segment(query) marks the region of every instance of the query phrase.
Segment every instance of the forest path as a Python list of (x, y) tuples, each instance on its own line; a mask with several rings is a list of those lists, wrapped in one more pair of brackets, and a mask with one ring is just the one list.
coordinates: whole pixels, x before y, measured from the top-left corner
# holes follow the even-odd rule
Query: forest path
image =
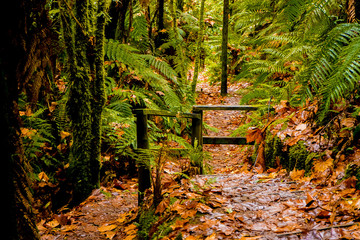
[[(337, 186), (329, 187), (317, 186), (310, 181), (297, 177), (302, 171), (293, 171), (289, 174), (284, 170), (274, 171), (262, 174), (248, 171), (247, 164), (244, 164), (245, 152), (242, 146), (230, 145), (205, 145), (204, 149), (210, 152), (213, 158), (210, 162), (213, 168), (213, 175), (197, 175), (191, 179), (184, 178), (179, 181), (176, 174), (163, 174), (163, 194), (164, 198), (149, 219), (155, 219), (147, 233), (152, 235), (152, 239), (174, 239), (181, 234), (184, 240), (211, 240), (222, 239), (261, 240), (286, 239), (360, 239), (360, 231), (356, 209), (360, 208), (360, 195), (354, 188), (356, 180), (350, 178)], [(42, 221), (38, 226), (43, 240), (66, 239), (85, 239), (89, 240), (104, 239), (136, 239), (138, 227), (135, 221), (138, 212), (137, 203), (137, 178), (132, 178), (116, 179), (109, 185), (93, 191), (92, 195), (79, 206), (64, 214), (56, 215), (52, 221)], [(243, 113), (236, 111), (207, 111), (204, 116), (206, 123), (219, 129), (218, 133), (210, 131), (206, 134), (213, 136), (221, 136), (228, 135), (239, 126)], [(229, 86), (229, 95), (221, 98), (219, 87), (204, 82), (199, 84), (198, 104), (222, 104), (226, 105), (239, 104), (240, 96), (236, 94), (237, 90), (247, 86), (240, 84)], [(144, 204), (150, 209), (152, 199), (151, 195)]]
[[(213, 168), (213, 173), (235, 173), (239, 172), (239, 168), (243, 163), (243, 150), (247, 147), (236, 145), (226, 145), (213, 144), (209, 145), (204, 145), (204, 150), (211, 153), (212, 159), (210, 164)], [(239, 105), (241, 98), (237, 91), (248, 86), (248, 83), (243, 83), (229, 84), (228, 89), (228, 94), (224, 97), (220, 95), (220, 85), (210, 85), (207, 81), (203, 81), (197, 85), (197, 91), (198, 95), (196, 103), (200, 105)], [(216, 128), (218, 131), (207, 130), (204, 136), (228, 136), (239, 127), (244, 116), (244, 111), (226, 111), (212, 110), (210, 111), (204, 111), (204, 115), (203, 118), (206, 125)]]

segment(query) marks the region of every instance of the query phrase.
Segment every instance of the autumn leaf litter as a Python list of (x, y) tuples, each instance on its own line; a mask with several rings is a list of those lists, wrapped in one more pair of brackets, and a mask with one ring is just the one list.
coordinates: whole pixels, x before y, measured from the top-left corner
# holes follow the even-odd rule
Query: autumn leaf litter
[[(345, 164), (335, 164), (335, 160), (329, 157), (326, 161), (314, 162), (313, 175), (305, 176), (304, 170), (294, 170), (290, 172), (280, 168), (261, 173), (254, 171), (248, 162), (244, 161), (248, 153), (241, 147), (236, 146), (212, 145), (204, 148), (214, 156), (211, 164), (214, 170), (214, 175), (196, 176), (190, 179), (184, 178), (180, 180), (177, 175), (165, 173), (163, 179), (163, 192), (164, 198), (154, 211), (159, 220), (150, 228), (149, 234), (154, 238), (160, 225), (167, 224), (171, 231), (161, 239), (174, 239), (181, 233), (184, 239), (296, 239), (360, 239), (360, 227), (358, 223), (360, 212), (360, 192), (355, 189), (356, 177), (351, 177), (343, 181), (339, 181), (343, 176)], [(136, 179), (125, 179), (120, 183), (116, 182), (111, 186), (95, 190), (91, 196), (78, 207), (55, 216), (51, 219), (40, 221), (38, 226), (43, 239), (136, 239), (138, 228), (136, 223), (137, 207)], [(272, 133), (285, 140), (289, 146), (301, 140), (307, 142), (309, 149), (320, 151), (335, 143), (330, 141), (325, 143), (313, 133), (323, 129), (311, 130), (311, 123), (307, 122), (316, 105), (308, 105), (307, 111), (290, 109), (286, 102), (282, 102), (275, 110), (280, 114), (293, 114), (286, 129), (276, 125), (271, 129)], [(222, 112), (220, 117), (216, 112), (210, 112), (203, 118), (221, 130), (217, 133), (210, 133), (210, 135), (224, 135), (234, 130), (238, 112)], [(217, 101), (221, 104), (231, 104), (238, 103), (239, 97), (231, 93), (229, 97), (223, 98), (219, 96), (217, 86), (213, 87), (202, 82), (200, 97), (204, 104)], [(344, 126), (351, 126), (354, 119), (345, 118), (339, 123)], [(351, 159), (360, 159), (360, 151), (355, 151)], [(151, 206), (151, 194), (145, 203)], [(41, 176), (45, 181), (47, 176)]]

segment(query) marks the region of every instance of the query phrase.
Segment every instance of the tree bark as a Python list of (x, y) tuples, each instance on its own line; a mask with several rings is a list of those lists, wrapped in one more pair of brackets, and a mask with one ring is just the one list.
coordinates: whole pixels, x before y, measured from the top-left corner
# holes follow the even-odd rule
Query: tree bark
[(121, 41), (122, 43), (126, 43), (127, 39), (127, 32), (125, 28), (126, 14), (128, 10), (130, 2), (130, 0), (121, 0), (123, 1), (119, 1), (119, 14), (117, 26), (115, 34), (115, 39)]
[(163, 30), (165, 30), (164, 21), (164, 0), (158, 0), (157, 6), (158, 10), (157, 29), (157, 33), (155, 41), (155, 47), (158, 48), (164, 43), (167, 35)]
[(16, 0), (11, 1), (7, 1), (0, 11), (0, 30), (3, 35), (1, 40), (0, 49), (0, 110), (1, 132), (0, 143), (2, 147), (2, 170), (1, 179), (4, 186), (2, 190), (3, 203), (6, 219), (3, 224), (3, 228), (7, 239), (15, 240), (22, 239), (40, 239), (36, 226), (34, 214), (32, 210), (32, 194), (28, 177), (29, 169), (28, 164), (24, 156), (24, 152), (21, 138), (19, 110), (18, 107), (19, 86), (23, 84), (24, 68), (24, 64), (27, 60), (26, 48), (29, 42), (26, 41), (26, 32), (28, 32), (27, 20), (29, 9), (27, 5), (32, 3)]
[(222, 66), (221, 81), (221, 95), (223, 96), (227, 95), (227, 76), (228, 78), (227, 67), (228, 58), (227, 53), (228, 37), (229, 11), (230, 13), (229, 4), (229, 0), (224, 0), (223, 11), (223, 19), (222, 40), (222, 47), (221, 62)]
[[(73, 141), (69, 170), (69, 178), (73, 185), (73, 195), (72, 204), (77, 204), (84, 200), (91, 192), (95, 188), (99, 187), (100, 158), (101, 142), (101, 116), (103, 107), (105, 103), (105, 94), (103, 61), (104, 59), (105, 3), (103, 0), (98, 1), (97, 22), (89, 19), (95, 15), (90, 13), (95, 11), (89, 4), (89, 0), (80, 0), (75, 2), (75, 14), (66, 1), (61, 2), (61, 11), (63, 31), (68, 58), (69, 70), (70, 91), (68, 103), (67, 103), (69, 115), (72, 122)], [(94, 27), (95, 22), (97, 26)]]
[(92, 106), (92, 133), (93, 137), (91, 147), (91, 167), (93, 180), (92, 181), (96, 187), (100, 187), (100, 167), (101, 145), (101, 134), (102, 112), (106, 101), (105, 86), (104, 58), (104, 43), (105, 25), (106, 21), (105, 16), (105, 0), (98, 0), (98, 14), (97, 25), (95, 35), (96, 42), (95, 51), (95, 72), (96, 76), (92, 88), (92, 93), (93, 97)]
[(202, 49), (202, 45), (204, 33), (205, 29), (203, 28), (205, 27), (204, 20), (204, 10), (205, 0), (201, 0), (200, 10), (199, 23), (199, 31), (197, 40), (197, 44), (196, 55), (193, 80), (191, 85), (192, 89), (192, 92), (195, 93), (198, 77), (199, 72), (200, 64)]

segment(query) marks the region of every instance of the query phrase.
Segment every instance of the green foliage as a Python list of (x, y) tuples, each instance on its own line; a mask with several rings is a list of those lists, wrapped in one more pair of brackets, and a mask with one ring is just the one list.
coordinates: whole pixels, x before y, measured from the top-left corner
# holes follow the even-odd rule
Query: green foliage
[(267, 99), (272, 95), (276, 96), (278, 100), (285, 99), (295, 106), (305, 102), (308, 97), (320, 99), (321, 109), (318, 120), (322, 121), (328, 114), (333, 104), (344, 98), (351, 99), (358, 87), (357, 80), (360, 74), (359, 55), (360, 51), (359, 24), (355, 23), (343, 23), (346, 16), (345, 9), (336, 1), (315, 0), (265, 1), (246, 1), (233, 3), (233, 14), (231, 18), (233, 29), (230, 42), (235, 49), (241, 49), (235, 68), (241, 68), (242, 72), (235, 78), (253, 82), (253, 86), (244, 97), (243, 102), (249, 102), (253, 99)]
[(144, 240), (148, 240), (149, 238), (149, 231), (154, 223), (158, 220), (159, 217), (155, 215), (155, 209), (149, 209), (147, 210), (143, 209), (139, 214), (139, 220), (137, 224), (135, 224), (139, 227), (139, 231), (137, 232), (138, 238)]

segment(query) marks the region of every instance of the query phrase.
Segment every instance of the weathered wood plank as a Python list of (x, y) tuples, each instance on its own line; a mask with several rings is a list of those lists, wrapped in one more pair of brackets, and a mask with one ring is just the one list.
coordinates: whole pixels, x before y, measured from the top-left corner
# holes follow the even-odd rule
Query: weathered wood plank
[(174, 117), (183, 118), (193, 118), (200, 119), (201, 115), (197, 113), (190, 113), (176, 112), (172, 112), (164, 110), (143, 109), (137, 109), (133, 111), (136, 115), (138, 112), (142, 112), (145, 115), (164, 116)]
[(245, 105), (194, 105), (193, 107), (193, 111), (210, 110), (237, 110), (254, 111), (256, 110), (260, 107), (255, 106)]
[(214, 137), (204, 136), (203, 139), (203, 144), (228, 144), (245, 145), (253, 145), (253, 143), (247, 143), (246, 138), (247, 137)]
[[(148, 116), (144, 114), (140, 111), (139, 110), (136, 114), (137, 137), (137, 147), (140, 149), (149, 149), (148, 128), (147, 121)], [(138, 164), (138, 202), (139, 206), (142, 204), (145, 190), (151, 188), (150, 170), (147, 163), (142, 163), (144, 164)]]

